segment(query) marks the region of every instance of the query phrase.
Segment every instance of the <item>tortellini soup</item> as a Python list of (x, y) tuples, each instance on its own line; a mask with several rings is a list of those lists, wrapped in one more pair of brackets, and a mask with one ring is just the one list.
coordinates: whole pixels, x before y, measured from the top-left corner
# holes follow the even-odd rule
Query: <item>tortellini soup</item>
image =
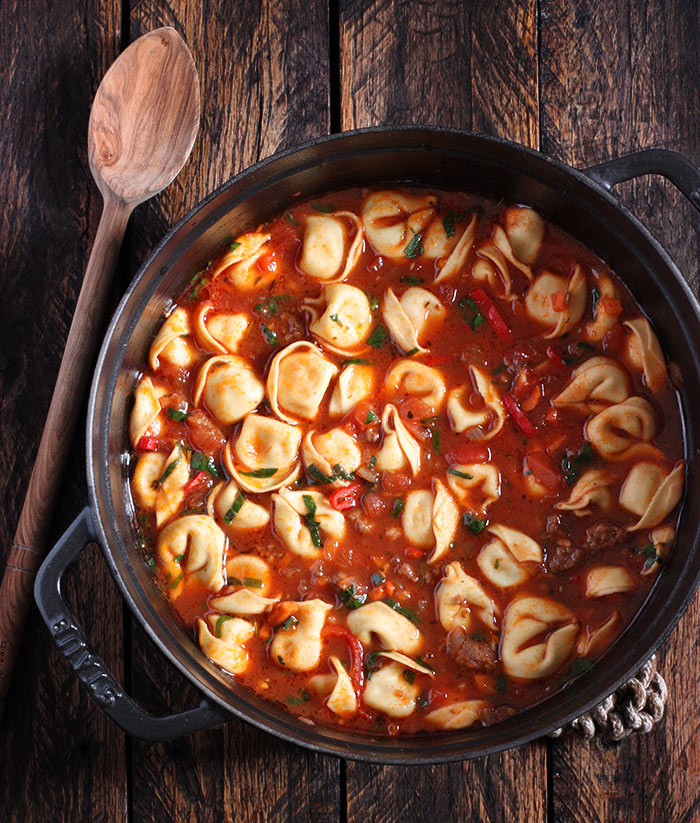
[(605, 653), (634, 618), (672, 550), (685, 479), (682, 425), (670, 364), (652, 325), (608, 266), (527, 206), (497, 203), (457, 192), (388, 188), (337, 192), (291, 209), (243, 232), (194, 276), (155, 334), (136, 385), (128, 428), (131, 447), (131, 487), (139, 540), (159, 586), (211, 666), (311, 723), (387, 735), (456, 730), (497, 723), (605, 666)]

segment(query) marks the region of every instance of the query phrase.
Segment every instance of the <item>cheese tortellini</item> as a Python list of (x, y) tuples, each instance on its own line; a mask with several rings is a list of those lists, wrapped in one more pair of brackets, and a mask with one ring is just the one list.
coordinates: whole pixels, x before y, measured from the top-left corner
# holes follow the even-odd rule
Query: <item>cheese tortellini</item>
[(546, 338), (560, 337), (574, 327), (582, 318), (587, 305), (588, 291), (581, 264), (576, 264), (570, 279), (550, 272), (544, 272), (537, 277), (525, 296), (525, 305), (530, 318), (550, 329), (542, 335)]
[(209, 515), (224, 525), (237, 531), (257, 529), (262, 529), (268, 524), (270, 517), (267, 508), (247, 498), (243, 493), (236, 482), (232, 480), (227, 482), (219, 482), (212, 489), (207, 500), (207, 511)]
[(362, 347), (370, 333), (373, 319), (368, 298), (360, 288), (340, 283), (325, 287), (323, 293), (319, 298), (306, 300), (303, 307), (310, 317), (309, 330), (325, 347), (334, 352), (342, 354), (350, 353)]
[[(224, 586), (223, 567), (223, 560), (226, 543), (226, 536), (209, 515), (192, 514), (177, 518), (167, 525), (159, 535), (157, 546), (158, 559), (164, 572), (170, 580), (171, 596), (177, 596), (180, 592), (185, 574), (197, 577), (205, 587), (217, 592)], [(184, 558), (178, 562), (177, 558)]]
[(215, 311), (212, 303), (204, 301), (197, 311), (194, 320), (195, 335), (198, 343), (203, 349), (224, 354), (231, 354), (235, 353), (250, 324), (250, 318), (244, 313), (232, 313)]
[(314, 480), (319, 481), (319, 473), (324, 476), (321, 482), (325, 483), (331, 479), (334, 486), (343, 485), (351, 481), (353, 474), (362, 461), (362, 453), (354, 438), (342, 428), (338, 427), (324, 433), (318, 433), (311, 430), (304, 437), (302, 449), (303, 460), (307, 471)]
[(444, 379), (438, 370), (413, 360), (403, 359), (397, 361), (388, 372), (385, 379), (385, 387), (394, 397), (407, 396), (417, 397), (425, 403), (434, 414), (440, 410), (443, 404), (446, 391)]
[[(316, 279), (325, 283), (331, 283), (344, 280), (351, 272), (357, 263), (362, 253), (363, 243), (363, 225), (353, 212), (341, 211), (332, 214), (312, 215), (306, 218), (302, 250), (299, 266), (303, 272)], [(350, 235), (354, 229), (354, 236)]]
[(155, 386), (149, 377), (143, 377), (136, 387), (134, 394), (134, 403), (130, 417), (129, 434), (132, 446), (136, 447), (141, 437), (147, 434), (156, 435), (160, 432), (160, 423), (159, 418), (161, 410), (160, 398), (165, 394), (165, 390), (158, 386)]
[(403, 529), (408, 540), (415, 545), (433, 549), (428, 559), (428, 563), (436, 563), (448, 550), (455, 535), (459, 520), (459, 511), (453, 499), (443, 484), (437, 478), (434, 483), (434, 490), (413, 490), (407, 495), (402, 520)]
[(334, 387), (329, 404), (329, 415), (333, 417), (345, 416), (361, 401), (372, 394), (376, 382), (375, 377), (375, 370), (373, 366), (365, 364), (349, 364), (341, 372)]
[(193, 398), (195, 406), (200, 406), (202, 399), (210, 411), (223, 424), (235, 423), (257, 408), (265, 396), (265, 388), (252, 367), (245, 359), (235, 355), (218, 355), (208, 359), (200, 368), (195, 385)]
[(476, 723), (489, 705), (485, 700), (467, 700), (445, 705), (431, 711), (426, 715), (426, 721), (432, 725), (444, 730), (458, 730), (470, 727)]
[(273, 520), (276, 532), (280, 539), (291, 552), (306, 558), (316, 558), (323, 555), (323, 536), (327, 536), (335, 540), (341, 540), (345, 530), (345, 520), (342, 514), (331, 506), (325, 496), (319, 492), (309, 490), (305, 492), (282, 489), (272, 496), (274, 509)]
[(501, 490), (501, 479), (499, 470), (494, 463), (458, 464), (451, 467), (448, 474), (448, 485), (462, 507), (469, 511), (476, 512), (483, 514), (490, 505), (499, 499)]
[(684, 462), (680, 462), (670, 471), (658, 464), (648, 461), (641, 461), (632, 467), (625, 480), (620, 492), (620, 503), (628, 511), (639, 517), (638, 523), (627, 528), (630, 532), (656, 527), (666, 518), (679, 502), (682, 494), (684, 482)]
[(383, 434), (383, 442), (381, 448), (376, 456), (376, 466), (381, 471), (399, 471), (408, 466), (414, 476), (419, 472), (421, 458), (421, 447), (403, 423), (396, 407), (388, 403), (383, 410), (381, 421)]
[(612, 501), (612, 496), (610, 488), (613, 478), (612, 474), (604, 469), (590, 469), (579, 478), (572, 489), (568, 500), (560, 502), (554, 505), (558, 510), (571, 511), (580, 518), (590, 514), (591, 506), (595, 505), (603, 510), (609, 509)]
[(206, 656), (214, 663), (229, 673), (235, 675), (243, 674), (247, 669), (249, 662), (249, 656), (244, 644), (255, 635), (255, 627), (248, 621), (238, 617), (232, 617), (219, 623), (219, 618), (212, 614), (205, 619), (197, 618), (196, 625), (199, 645)]
[(363, 644), (369, 645), (374, 634), (385, 649), (398, 651), (408, 655), (415, 655), (420, 652), (422, 641), (421, 633), (412, 621), (381, 601), (376, 601), (362, 606), (351, 612), (347, 619), (348, 627)]
[(422, 287), (412, 286), (404, 292), (401, 298), (397, 298), (393, 290), (389, 288), (384, 295), (383, 310), (384, 320), (395, 342), (404, 353), (424, 353), (428, 350), (420, 343), (422, 339), (424, 343), (424, 333), (431, 325), (445, 317), (446, 310), (441, 301), (430, 292)]
[(475, 578), (466, 574), (458, 561), (454, 561), (445, 566), (442, 579), (436, 592), (436, 598), (438, 610), (438, 619), (446, 631), (458, 628), (468, 630), (472, 627), (474, 616), (489, 629), (495, 628), (499, 611), (494, 601)]
[(312, 420), (316, 417), (331, 381), (338, 371), (337, 367), (325, 357), (315, 345), (305, 340), (289, 345), (276, 354), (271, 363), (267, 380), (267, 395), (274, 414), (288, 423), (296, 423), (302, 420)]
[(274, 280), (275, 272), (257, 266), (258, 262), (269, 249), (270, 234), (260, 232), (249, 232), (237, 237), (212, 273), (212, 280), (222, 277), (228, 278), (236, 288), (244, 292), (266, 288)]
[(189, 316), (186, 310), (182, 308), (176, 308), (165, 320), (151, 346), (149, 354), (149, 363), (153, 371), (158, 371), (161, 359), (178, 368), (187, 369), (198, 359), (198, 354), (190, 339), (191, 330)]
[(666, 383), (668, 378), (664, 357), (656, 335), (647, 319), (641, 316), (634, 319), (625, 321), (624, 325), (632, 331), (627, 340), (627, 356), (631, 365), (643, 371), (646, 384), (653, 393), (658, 393)]
[(295, 620), (289, 627), (281, 627), (275, 633), (269, 647), (270, 657), (281, 667), (297, 671), (308, 671), (317, 668), (321, 656), (322, 648), (321, 633), (328, 615), (333, 607), (321, 599), (315, 599), (296, 603)]
[(228, 472), (239, 486), (246, 491), (255, 492), (271, 491), (295, 480), (301, 471), (298, 455), (301, 442), (301, 432), (299, 428), (284, 422), (257, 414), (251, 414), (246, 417), (234, 442), (227, 442), (224, 452), (224, 463)]
[(471, 385), (467, 384), (451, 391), (448, 398), (447, 409), (452, 427), (459, 434), (479, 427), (482, 431), (482, 440), (488, 440), (497, 436), (503, 428), (506, 416), (499, 393), (492, 381), (483, 370), (473, 366), (469, 366), (469, 373), (477, 393), (483, 402), (483, 407), (476, 409), (470, 405), (469, 398), (473, 390)]
[(531, 575), (527, 563), (540, 564), (543, 560), (542, 548), (535, 540), (519, 530), (502, 525), (492, 525), (487, 529), (494, 537), (481, 550), (477, 559), (478, 566), (485, 578), (494, 585), (503, 589), (522, 584)]
[(596, 356), (587, 360), (575, 369), (570, 382), (552, 401), (554, 406), (560, 408), (567, 407), (588, 414), (594, 413), (607, 406), (622, 402), (630, 396), (630, 383), (628, 375), (618, 361), (602, 356)]
[(644, 398), (633, 396), (620, 403), (608, 407), (586, 422), (586, 435), (594, 448), (603, 458), (612, 462), (646, 456), (651, 457), (660, 453), (650, 442), (656, 434), (656, 424), (654, 411), (650, 403)]

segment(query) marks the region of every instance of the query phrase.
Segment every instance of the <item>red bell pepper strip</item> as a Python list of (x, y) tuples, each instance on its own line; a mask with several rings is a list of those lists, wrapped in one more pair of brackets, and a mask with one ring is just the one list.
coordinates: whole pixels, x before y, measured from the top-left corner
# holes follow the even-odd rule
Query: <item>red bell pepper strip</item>
[(207, 473), (203, 471), (199, 471), (184, 487), (183, 492), (187, 494), (203, 481), (207, 478)]
[(321, 634), (325, 637), (334, 637), (345, 641), (350, 651), (351, 661), (350, 671), (357, 696), (359, 701), (361, 691), (364, 685), (364, 672), (363, 668), (364, 648), (358, 638), (346, 627), (335, 624), (328, 624), (323, 629)]
[(481, 311), (485, 316), (492, 328), (499, 338), (505, 340), (510, 339), (514, 336), (512, 331), (489, 296), (483, 288), (472, 288), (469, 293), (470, 297), (475, 301)]
[(424, 552), (414, 547), (406, 547), (403, 552), (406, 557), (414, 559), (423, 558), (424, 556)]
[(137, 445), (137, 449), (145, 451), (152, 452), (157, 451), (158, 447), (158, 439), (154, 437), (144, 435), (138, 440)]
[(503, 399), (505, 408), (521, 430), (526, 436), (531, 437), (535, 435), (537, 430), (533, 423), (529, 420), (516, 401), (510, 394), (506, 394)]
[(345, 487), (337, 489), (329, 496), (330, 505), (337, 511), (341, 511), (353, 508), (359, 505), (363, 484), (359, 483), (353, 483)]

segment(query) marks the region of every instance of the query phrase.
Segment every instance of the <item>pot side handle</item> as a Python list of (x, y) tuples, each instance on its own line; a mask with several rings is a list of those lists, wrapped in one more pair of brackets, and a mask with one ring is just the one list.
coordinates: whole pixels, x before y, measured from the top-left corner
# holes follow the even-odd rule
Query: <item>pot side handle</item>
[(618, 183), (647, 174), (657, 174), (666, 177), (681, 191), (695, 208), (700, 212), (700, 170), (685, 156), (675, 151), (661, 148), (652, 148), (633, 153), (586, 168), (584, 172), (609, 191)]
[(231, 715), (205, 699), (196, 707), (183, 712), (163, 717), (155, 717), (145, 712), (125, 693), (106, 668), (102, 661), (93, 653), (81, 629), (75, 621), (61, 592), (62, 575), (87, 544), (98, 541), (90, 509), (86, 506), (65, 532), (45, 559), (37, 575), (34, 590), (35, 598), (40, 612), (60, 650), (76, 673), (81, 683), (106, 714), (129, 735), (152, 741), (164, 741), (220, 724), (231, 719)]

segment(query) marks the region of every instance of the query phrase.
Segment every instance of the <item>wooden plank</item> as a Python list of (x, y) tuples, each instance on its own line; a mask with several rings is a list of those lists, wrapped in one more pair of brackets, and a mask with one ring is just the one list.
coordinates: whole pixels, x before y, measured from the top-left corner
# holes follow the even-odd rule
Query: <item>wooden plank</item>
[[(542, 143), (545, 151), (576, 165), (588, 165), (635, 149), (658, 145), (683, 151), (696, 162), (700, 161), (700, 139), (695, 116), (700, 98), (700, 24), (696, 8), (679, 0), (643, 4), (579, 2), (572, 4), (555, 0), (541, 0)], [(698, 749), (698, 707), (700, 703), (700, 664), (697, 656), (700, 610), (698, 598), (663, 648), (658, 665), (669, 685), (669, 707), (664, 722), (649, 735), (611, 747), (568, 740), (552, 744), (553, 808), (555, 821), (597, 820), (696, 820), (700, 803), (700, 753)], [(615, 192), (652, 229), (675, 257), (697, 291), (699, 219), (693, 210), (671, 186), (652, 178), (625, 184)]]
[[(345, 129), (377, 124), (433, 123), (442, 126), (472, 128), (538, 146), (536, 17), (534, 2), (474, 4), (448, 3), (366, 3), (350, 0), (340, 5), (341, 123)], [(545, 820), (547, 811), (546, 744), (539, 742), (521, 749), (472, 762), (407, 770), (349, 762), (347, 766), (347, 823), (444, 820), (522, 821), (528, 823)]]
[[(118, 52), (120, 32), (119, 0), (96, 0), (81, 7), (63, 0), (52, 3), (4, 3), (0, 45), (3, 61), (2, 108), (5, 119), (1, 144), (3, 221), (0, 282), (5, 299), (0, 327), (0, 506), (5, 516), (0, 521), (0, 547), (10, 547), (80, 284), (90, 240), (96, 229), (101, 202), (88, 170), (86, 140), (89, 106), (100, 78)], [(32, 610), (0, 733), (0, 793), (3, 819), (24, 822), (83, 818), (88, 808), (92, 821), (126, 821), (125, 747), (123, 737), (81, 688), (53, 643), (36, 611)], [(94, 646), (117, 677), (122, 676), (122, 601), (98, 552), (93, 548), (82, 555), (62, 588)], [(84, 424), (80, 424), (55, 521), (54, 540), (85, 502)]]
[[(227, 3), (215, 13), (199, 3), (157, 1), (132, 5), (131, 38), (159, 25), (174, 25), (190, 46), (200, 75), (202, 94), (202, 125), (191, 159), (173, 186), (135, 215), (129, 238), (131, 272), (168, 227), (203, 196), (246, 166), (276, 151), (329, 131), (327, 6), (324, 0)], [(203, 732), (165, 746), (132, 742), (133, 815), (135, 820), (206, 821), (337, 821), (340, 815), (340, 762), (280, 742), (238, 721), (222, 729)], [(163, 712), (195, 705), (200, 696), (187, 680), (172, 669), (135, 628), (132, 659), (133, 690), (139, 701), (155, 711)]]

